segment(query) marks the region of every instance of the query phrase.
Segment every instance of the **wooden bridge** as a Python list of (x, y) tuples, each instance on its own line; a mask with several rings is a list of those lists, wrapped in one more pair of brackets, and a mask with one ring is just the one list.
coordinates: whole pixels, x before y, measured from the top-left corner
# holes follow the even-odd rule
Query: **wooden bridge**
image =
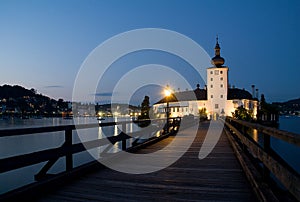
[[(201, 122), (195, 139), (190, 147), (179, 160), (164, 169), (147, 174), (127, 174), (115, 171), (104, 166), (97, 161), (73, 168), (73, 154), (92, 148), (107, 144), (107, 140), (100, 139), (87, 142), (83, 145), (82, 143), (72, 144), (72, 130), (96, 127), (100, 126), (93, 124), (74, 126), (66, 126), (46, 127), (33, 129), (5, 130), (0, 131), (1, 136), (8, 136), (65, 130), (65, 143), (60, 147), (14, 157), (5, 158), (0, 160), (0, 169), (1, 173), (41, 162), (48, 162), (35, 177), (37, 182), (0, 195), (0, 201), (14, 201), (28, 199), (32, 201), (150, 201), (276, 201), (295, 201), (300, 200), (300, 187), (299, 174), (280, 158), (270, 147), (270, 135), (293, 144), (300, 146), (300, 137), (294, 134), (254, 124), (228, 118), (219, 140), (210, 154), (202, 160), (198, 159), (199, 151), (206, 137), (209, 126), (214, 127), (222, 126), (223, 120), (212, 122)], [(163, 132), (159, 137), (151, 138), (147, 141), (126, 149), (126, 140), (132, 137), (122, 133), (117, 136), (107, 137), (113, 144), (121, 141), (123, 150), (141, 154), (145, 153), (149, 154), (159, 150), (164, 150), (171, 156), (185, 149), (180, 147), (166, 147), (176, 138), (183, 142), (190, 140), (191, 129), (194, 125), (194, 121), (190, 121), (189, 127), (178, 129), (180, 121), (172, 118), (168, 134)], [(66, 157), (66, 171), (53, 176), (47, 173), (50, 167), (61, 157)], [(257, 128), (264, 137), (261, 145), (247, 135), (249, 129)], [(119, 124), (126, 128), (126, 122), (118, 123), (113, 122), (100, 125), (102, 127)], [(1, 186), (5, 186), (5, 182), (1, 182)], [(281, 186), (274, 186), (280, 182)]]

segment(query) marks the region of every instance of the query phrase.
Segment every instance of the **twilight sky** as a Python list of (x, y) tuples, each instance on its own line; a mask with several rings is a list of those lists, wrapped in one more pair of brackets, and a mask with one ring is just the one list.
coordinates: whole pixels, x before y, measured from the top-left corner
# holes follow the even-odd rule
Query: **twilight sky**
[[(187, 36), (202, 46), (211, 57), (214, 55), (215, 38), (218, 33), (221, 50), (221, 56), (225, 58), (225, 63), (229, 68), (229, 83), (239, 88), (245, 88), (251, 92), (251, 85), (255, 84), (260, 93), (264, 93), (268, 102), (285, 101), (300, 97), (300, 69), (297, 63), (300, 57), (300, 21), (300, 1), (296, 0), (284, 1), (238, 1), (226, 0), (196, 1), (126, 0), (112, 0), (108, 1), (94, 0), (58, 0), (28, 1), (0, 0), (0, 84), (21, 85), (27, 88), (35, 88), (38, 92), (56, 99), (60, 98), (71, 100), (73, 87), (76, 76), (82, 64), (91, 51), (106, 40), (120, 33), (135, 29), (146, 28), (159, 28), (172, 30)], [(106, 79), (115, 74), (125, 73), (129, 66), (153, 63), (180, 67), (184, 68), (184, 62), (167, 54), (161, 54), (149, 51), (151, 53), (138, 53), (130, 55), (127, 61), (123, 59), (118, 61), (107, 75)], [(95, 92), (104, 100), (109, 98), (110, 90), (105, 84), (109, 85), (109, 79)], [(193, 78), (193, 72), (183, 71), (190, 78), (189, 83), (193, 86), (200, 82), (202, 87), (204, 82)], [(88, 97), (95, 96), (90, 92), (86, 92)], [(174, 86), (175, 89), (184, 88), (181, 86)], [(149, 59), (154, 58), (154, 62)]]

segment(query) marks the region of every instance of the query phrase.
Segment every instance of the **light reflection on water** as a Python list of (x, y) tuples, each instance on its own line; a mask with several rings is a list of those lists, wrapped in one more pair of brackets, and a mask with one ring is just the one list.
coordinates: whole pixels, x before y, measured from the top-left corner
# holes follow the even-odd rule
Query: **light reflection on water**
[[(58, 147), (62, 145), (64, 141), (64, 131), (56, 132), (44, 133), (12, 137), (0, 137), (0, 159), (17, 155)], [(68, 119), (56, 118), (28, 119), (24, 120), (20, 119), (16, 119), (0, 120), (0, 129), (15, 128), (22, 128), (33, 127), (50, 126), (78, 124), (98, 123), (97, 119), (93, 117), (78, 117), (80, 118)], [(0, 175), (0, 194), (16, 188), (25, 185), (34, 181), (34, 175), (37, 174), (45, 163), (41, 163), (1, 174)], [(109, 136), (118, 135), (121, 131), (121, 125), (115, 125), (101, 128), (99, 127), (87, 129), (81, 129), (79, 133), (75, 130), (73, 132), (73, 144), (97, 139), (101, 139)], [(74, 163), (75, 167), (93, 160), (100, 158), (100, 153), (104, 151), (107, 146), (103, 146), (92, 149), (87, 152), (78, 153), (73, 155)], [(49, 173), (57, 173), (65, 169), (65, 163), (64, 158), (60, 158), (49, 171)], [(132, 123), (126, 125), (127, 131), (133, 132), (139, 130), (139, 127)], [(107, 118), (102, 122), (121, 121), (127, 121), (131, 118)], [(116, 152), (120, 150), (121, 143), (117, 143), (107, 152)], [(126, 145), (129, 146), (131, 142), (129, 140)]]
[[(0, 138), (0, 158), (4, 158), (10, 156), (57, 147), (63, 144), (64, 140), (64, 131), (45, 134), (38, 134), (14, 137), (4, 137)], [(47, 126), (68, 125), (76, 123), (86, 124), (89, 123), (98, 123), (97, 119), (89, 117), (84, 118), (80, 117), (69, 120), (60, 118), (27, 119), (27, 120), (16, 119), (4, 120), (0, 120), (0, 128), (19, 128), (34, 127)], [(0, 175), (0, 194), (10, 190), (27, 184), (33, 182), (33, 177), (41, 168), (46, 163), (41, 163), (39, 164), (8, 172)], [(118, 135), (122, 128), (121, 125), (102, 127), (80, 130), (80, 138), (75, 130), (73, 133), (73, 143), (78, 143), (84, 140), (85, 141), (103, 138), (114, 135)], [(300, 173), (300, 148), (276, 139), (272, 137), (271, 142), (272, 148), (276, 151), (294, 168)], [(77, 166), (100, 157), (100, 154), (105, 150), (107, 146), (103, 146), (93, 149), (88, 152), (84, 152), (79, 154), (74, 154), (74, 166)], [(299, 125), (300, 127), (300, 117), (292, 117), (288, 118), (280, 117), (280, 129), (286, 130), (300, 134)], [(61, 158), (50, 171), (50, 173), (56, 173), (62, 171), (65, 167), (64, 158)], [(257, 142), (262, 143), (262, 135), (256, 130), (249, 131), (249, 135)], [(132, 133), (133, 132), (139, 130), (138, 126), (132, 124), (126, 124), (126, 132)], [(117, 143), (107, 152), (115, 152), (119, 151), (121, 147), (121, 143)], [(106, 118), (103, 122), (130, 120), (126, 118), (114, 118), (116, 119)], [(132, 140), (127, 140), (127, 147), (131, 145)]]
[[(278, 139), (276, 138), (271, 137), (271, 146), (273, 150), (277, 152), (277, 154), (281, 156), (287, 163), (299, 173), (300, 173), (300, 147), (298, 147), (294, 145)], [(295, 133), (300, 135), (300, 117), (280, 117), (279, 121), (280, 121), (279, 129)], [(252, 129), (247, 131), (248, 135), (253, 138), (253, 140), (260, 144), (258, 145), (263, 145), (263, 135), (259, 133), (256, 129)]]
[(258, 131), (255, 129), (253, 129), (253, 134), (252, 132), (253, 136), (254, 141), (258, 142)]

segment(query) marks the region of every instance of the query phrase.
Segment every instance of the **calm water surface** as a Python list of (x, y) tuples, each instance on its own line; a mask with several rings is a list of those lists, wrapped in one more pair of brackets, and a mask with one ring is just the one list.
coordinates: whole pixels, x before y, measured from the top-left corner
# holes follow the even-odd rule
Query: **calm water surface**
[[(274, 150), (284, 159), (299, 173), (300, 173), (300, 147), (298, 147), (292, 144), (287, 143), (283, 141), (273, 138), (271, 140), (271, 145)], [(295, 133), (299, 135), (300, 135), (300, 117), (296, 116), (287, 117), (283, 116), (279, 118), (280, 122), (279, 129)]]
[[(284, 141), (271, 137), (271, 146), (273, 150), (277, 152), (291, 167), (299, 173), (300, 173), (300, 147), (298, 147), (292, 144), (284, 142)], [(279, 129), (282, 130), (294, 133), (297, 135), (300, 135), (300, 117), (294, 116), (287, 117), (283, 116), (279, 118), (280, 126), (279, 124)], [(248, 135), (252, 136), (255, 141), (262, 145), (263, 143), (263, 138), (262, 134), (259, 134), (257, 130), (248, 131)]]
[[(64, 140), (64, 132), (52, 132), (54, 133), (27, 135), (15, 137), (0, 137), (0, 158), (3, 158), (45, 149), (57, 147), (63, 144)], [(0, 129), (15, 128), (21, 128), (34, 127), (49, 126), (68, 125), (76, 123), (84, 124), (91, 123), (98, 123), (97, 119), (93, 117), (84, 118), (79, 118), (70, 119), (54, 118), (30, 119), (16, 119), (0, 120)], [(33, 176), (36, 175), (45, 163), (41, 163), (39, 164), (0, 174), (0, 194), (35, 181)], [(296, 170), (300, 173), (300, 148), (276, 139), (272, 137), (271, 142), (272, 148), (276, 151)], [(81, 141), (100, 139), (106, 136), (119, 134), (120, 131), (119, 126), (109, 126), (111, 127), (85, 129), (80, 131), (80, 138), (75, 130), (73, 133), (73, 143), (77, 143)], [(92, 160), (95, 158), (99, 158), (99, 154), (105, 149), (105, 146), (93, 149), (88, 152), (84, 152), (74, 155), (74, 166), (77, 166)], [(288, 131), (300, 134), (300, 117), (280, 117), (280, 124), (279, 129)], [(50, 169), (49, 173), (54, 173), (61, 172), (65, 167), (65, 162), (63, 157)], [(127, 132), (132, 132), (140, 129), (134, 124), (126, 124)], [(102, 122), (131, 120), (129, 118), (108, 118)], [(259, 143), (261, 140), (261, 136), (256, 132), (254, 132), (253, 136)], [(120, 144), (116, 144), (111, 150), (110, 152), (117, 152), (120, 148)], [(130, 145), (131, 141), (126, 144)]]
[[(64, 131), (59, 132), (42, 133), (9, 137), (0, 137), (0, 158), (4, 158), (47, 149), (61, 146), (64, 142)], [(99, 121), (93, 117), (80, 117), (72, 119), (53, 118), (31, 119), (10, 119), (0, 120), (0, 129), (27, 128), (47, 126), (70, 125), (75, 123), (79, 124), (98, 123)], [(33, 176), (36, 175), (45, 163), (41, 163), (1, 174), (0, 175), (0, 194), (35, 181)], [(77, 143), (90, 140), (101, 139), (108, 136), (118, 135), (120, 132), (121, 126), (110, 126), (101, 128), (97, 127), (98, 128), (82, 129), (78, 134), (76, 130), (73, 131), (73, 143)], [(77, 166), (93, 160), (100, 157), (100, 153), (107, 147), (103, 146), (88, 151), (90, 152), (83, 152), (73, 155), (74, 162), (74, 166)], [(48, 173), (57, 173), (63, 171), (65, 168), (65, 163), (64, 158), (60, 158)], [(129, 121), (131, 118), (107, 118), (101, 122), (121, 121)], [(126, 128), (126, 132), (133, 132), (140, 129), (134, 124), (127, 124)], [(121, 147), (120, 143), (116, 143), (109, 152), (114, 152), (119, 151)], [(127, 144), (128, 146), (132, 143), (128, 140)]]

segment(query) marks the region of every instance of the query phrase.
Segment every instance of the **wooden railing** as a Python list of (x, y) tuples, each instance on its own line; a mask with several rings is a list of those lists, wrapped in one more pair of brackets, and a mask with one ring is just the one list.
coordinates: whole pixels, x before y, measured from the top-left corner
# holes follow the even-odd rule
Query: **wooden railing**
[[(300, 145), (300, 135), (289, 132), (279, 130), (275, 128), (268, 127), (257, 124), (239, 120), (227, 117), (225, 123), (228, 128), (233, 136), (241, 143), (243, 149), (251, 154), (253, 158), (258, 160), (263, 166), (263, 177), (264, 181), (268, 183), (270, 179), (270, 173), (277, 178), (280, 182), (287, 190), (290, 193), (298, 200), (300, 201), (300, 177), (298, 172), (297, 172), (290, 166), (271, 148), (270, 143), (270, 136), (275, 138), (295, 145), (299, 147)], [(262, 145), (252, 139), (247, 133), (247, 129), (256, 129), (259, 134), (263, 135)]]
[[(126, 124), (134, 122), (130, 121), (124, 121), (122, 122), (96, 123), (94, 124), (69, 125), (59, 126), (54, 126), (33, 128), (15, 129), (8, 129), (0, 130), (0, 137), (14, 136), (38, 134), (43, 135), (52, 132), (64, 131), (65, 142), (59, 147), (39, 151), (0, 159), (0, 173), (3, 173), (17, 169), (36, 164), (43, 162), (47, 162), (35, 176), (35, 180), (38, 181), (53, 176), (46, 174), (49, 170), (61, 157), (65, 157), (66, 171), (61, 172), (71, 171), (73, 168), (73, 154), (85, 151), (94, 148), (110, 144), (113, 145), (118, 142), (122, 142), (121, 150), (133, 150), (133, 147), (126, 148), (126, 140), (139, 137), (143, 134), (136, 132), (129, 134), (122, 132), (116, 136), (112, 136), (101, 139), (92, 140), (84, 142), (73, 144), (72, 131), (77, 130), (100, 127), (104, 127), (118, 125), (122, 125), (122, 131), (126, 131)], [(166, 133), (166, 128), (162, 128), (160, 139), (177, 132), (180, 125), (180, 118), (169, 118), (169, 133)], [(163, 124), (167, 123), (165, 119), (157, 119), (155, 120), (151, 120), (151, 123), (159, 122)], [(141, 145), (137, 145), (134, 147), (138, 147)], [(107, 152), (106, 148), (103, 152)]]

